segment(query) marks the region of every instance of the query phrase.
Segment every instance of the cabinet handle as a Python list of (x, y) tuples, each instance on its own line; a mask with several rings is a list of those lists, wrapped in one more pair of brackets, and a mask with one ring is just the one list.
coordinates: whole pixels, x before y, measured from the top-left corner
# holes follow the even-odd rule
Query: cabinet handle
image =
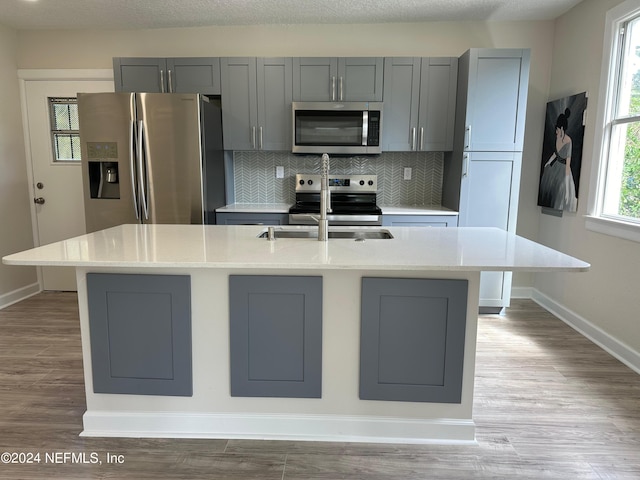
[(471, 125), (468, 125), (465, 130), (466, 136), (466, 140), (465, 144), (464, 149), (467, 150), (470, 148), (471, 140)]
[(261, 125), (259, 128), (259, 133), (258, 138), (259, 142), (258, 145), (258, 149), (261, 150), (263, 149), (263, 128)]
[(342, 101), (344, 100), (344, 80), (342, 76), (339, 79), (339, 100)]
[(462, 177), (465, 178), (468, 176), (468, 169), (469, 157), (466, 153), (464, 156), (463, 154), (463, 166)]
[(169, 93), (173, 93), (174, 91), (172, 77), (172, 71), (170, 68), (168, 71), (168, 91)]
[(416, 149), (416, 127), (413, 127), (411, 130), (410, 146), (410, 150), (413, 151), (417, 150)]
[(422, 127), (420, 128), (419, 145), (419, 149), (420, 151), (424, 149), (424, 127)]
[(160, 81), (161, 93), (165, 93), (164, 76), (164, 70), (162, 69), (160, 69)]
[(333, 76), (331, 78), (331, 87), (330, 85), (331, 91), (331, 100), (334, 101), (336, 100), (336, 78), (337, 77)]
[(254, 149), (256, 148), (256, 128), (257, 127), (253, 126), (251, 128), (251, 148)]

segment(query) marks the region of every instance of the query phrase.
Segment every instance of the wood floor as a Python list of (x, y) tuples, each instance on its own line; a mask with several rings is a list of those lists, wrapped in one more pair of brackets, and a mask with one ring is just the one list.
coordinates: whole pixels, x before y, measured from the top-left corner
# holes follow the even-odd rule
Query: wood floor
[(0, 452), (15, 452), (14, 460), (28, 460), (27, 454), (40, 455), (40, 464), (0, 464), (0, 479), (186, 479), (311, 480), (363, 479), (372, 480), (449, 479), (640, 479), (640, 377), (529, 300), (516, 300), (505, 316), (480, 316), (477, 362), (476, 397), (474, 408), (478, 444), (473, 446), (410, 445), (221, 440), (79, 438), (84, 407), (84, 394), (77, 306), (74, 293), (44, 293), (0, 311)]

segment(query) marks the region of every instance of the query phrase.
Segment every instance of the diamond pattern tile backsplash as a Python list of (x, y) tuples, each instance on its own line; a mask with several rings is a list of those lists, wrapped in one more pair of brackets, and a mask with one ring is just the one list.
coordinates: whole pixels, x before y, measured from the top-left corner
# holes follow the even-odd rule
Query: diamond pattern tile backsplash
[[(378, 203), (390, 206), (405, 205), (439, 205), (441, 201), (444, 154), (440, 152), (387, 152), (377, 156), (331, 157), (330, 170), (332, 174), (378, 174), (379, 191)], [(273, 152), (261, 151), (255, 152), (243, 151), (234, 153), (235, 203), (295, 203), (295, 173), (320, 173), (320, 155), (301, 156), (285, 152)], [(403, 180), (404, 167), (412, 167), (412, 180)], [(276, 179), (276, 166), (284, 166), (285, 175), (283, 179)]]

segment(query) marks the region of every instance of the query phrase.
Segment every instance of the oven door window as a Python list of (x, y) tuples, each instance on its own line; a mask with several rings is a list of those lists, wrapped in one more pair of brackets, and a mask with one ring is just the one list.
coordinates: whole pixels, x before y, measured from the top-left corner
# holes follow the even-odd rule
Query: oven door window
[(363, 111), (343, 111), (337, 112), (298, 110), (295, 114), (295, 144), (313, 146), (355, 146), (366, 145), (366, 135), (363, 140)]

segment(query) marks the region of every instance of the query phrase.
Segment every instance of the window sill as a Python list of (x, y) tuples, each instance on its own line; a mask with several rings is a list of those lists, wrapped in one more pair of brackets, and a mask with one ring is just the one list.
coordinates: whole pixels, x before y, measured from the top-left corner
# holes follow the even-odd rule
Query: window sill
[(588, 230), (633, 241), (640, 243), (640, 225), (638, 224), (605, 218), (586, 215), (585, 218), (585, 225)]

